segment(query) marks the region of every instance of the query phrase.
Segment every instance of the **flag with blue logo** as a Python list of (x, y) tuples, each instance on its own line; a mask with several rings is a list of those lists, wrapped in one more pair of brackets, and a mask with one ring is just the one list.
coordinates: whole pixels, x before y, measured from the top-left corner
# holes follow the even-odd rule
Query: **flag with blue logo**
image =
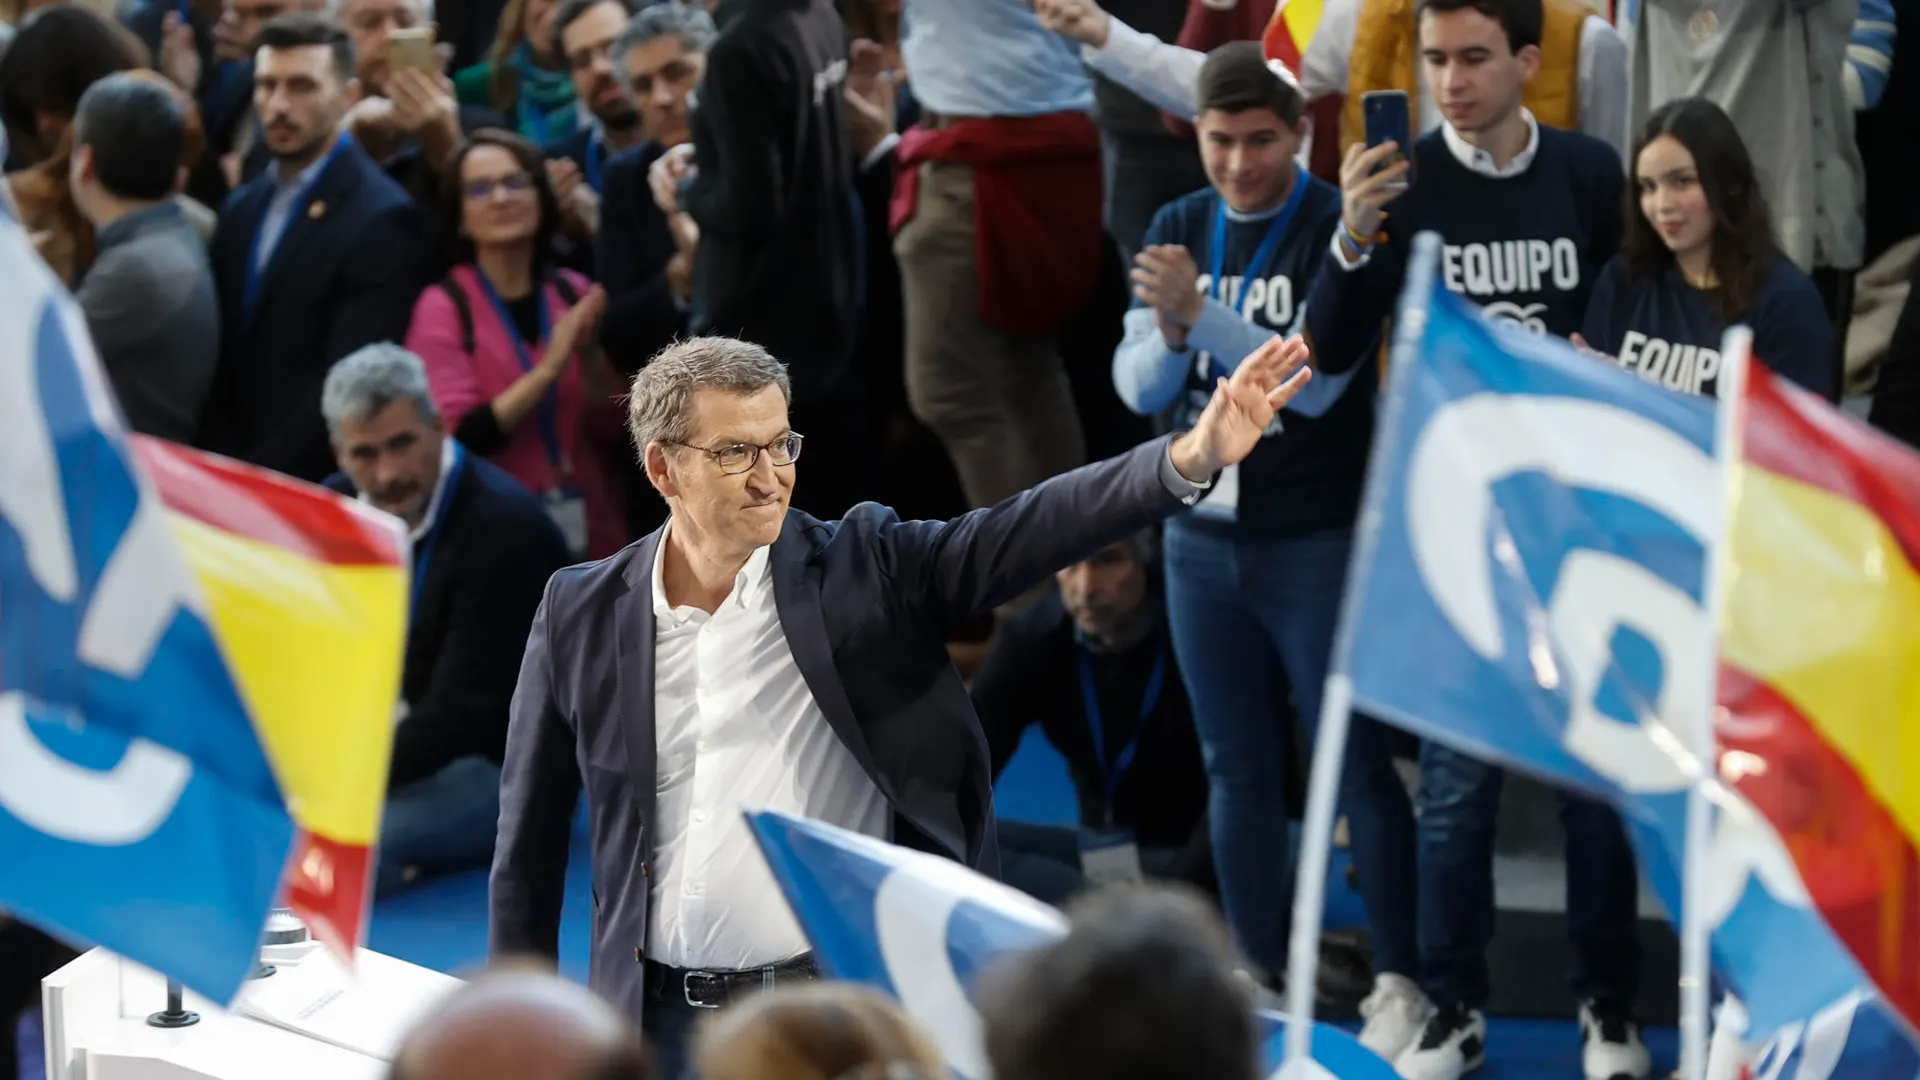
[(0, 906), (57, 934), (98, 944), (173, 977), (214, 1000), (231, 1000), (249, 971), (295, 833), (284, 800), (160, 502), (131, 460), (126, 432), (77, 307), (37, 256), (17, 221), (0, 212), (0, 853)]
[[(1708, 545), (1717, 541), (1723, 488), (1714, 450), (1715, 402), (1666, 391), (1577, 352), (1567, 342), (1495, 323), (1441, 287), (1432, 269), (1437, 246), (1426, 236), (1409, 271), (1385, 416), (1380, 427), (1349, 595), (1347, 668), (1359, 708), (1441, 744), (1605, 798), (1621, 808), (1649, 877), (1676, 919), (1693, 735), (1705, 724), (1716, 665), (1703, 597)], [(1706, 899), (1716, 972), (1746, 1001), (1756, 1037), (1809, 1017), (1865, 984), (1863, 974), (1810, 902), (1796, 867), (1773, 828), (1736, 794), (1716, 784), (1712, 892)]]
[(1788, 1025), (1761, 1049), (1750, 1065), (1751, 1080), (1853, 1080), (1860, 1077), (1875, 1080), (1920, 1080), (1920, 1055), (1882, 999), (1873, 993), (1853, 993), (1804, 1022)]
[[(769, 811), (747, 813), (755, 835), (823, 970), (832, 977), (868, 985), (896, 999), (931, 1036), (959, 1080), (984, 1080), (988, 1075), (974, 995), (979, 974), (1004, 955), (1045, 945), (1065, 936), (1068, 926), (1060, 912), (948, 859), (909, 850), (826, 824)], [(1396, 1080), (1391, 1067), (1338, 1028), (1316, 1024), (1312, 1044), (1314, 1062), (1341, 1080)], [(1284, 1018), (1270, 1012), (1257, 1013), (1269, 1070), (1277, 1074), (1283, 1057)]]

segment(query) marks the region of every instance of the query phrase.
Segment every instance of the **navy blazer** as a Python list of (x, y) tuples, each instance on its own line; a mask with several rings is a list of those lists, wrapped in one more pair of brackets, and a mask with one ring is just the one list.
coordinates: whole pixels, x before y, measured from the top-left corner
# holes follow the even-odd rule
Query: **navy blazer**
[(600, 342), (618, 371), (631, 376), (660, 350), (685, 333), (688, 313), (675, 302), (665, 269), (677, 250), (666, 216), (658, 208), (648, 183), (648, 170), (666, 149), (657, 141), (651, 140), (616, 155), (607, 162), (601, 204), (600, 236), (596, 279), (606, 288), (607, 304), (600, 326)]
[[(1119, 457), (1076, 469), (999, 503), (946, 522), (903, 522), (888, 508), (864, 502), (838, 522), (822, 522), (792, 510), (771, 550), (770, 569), (778, 614), (797, 665), (823, 715), (890, 805), (893, 842), (959, 860), (991, 876), (999, 873), (988, 749), (966, 689), (947, 652), (947, 640), (966, 621), (1014, 598), (1062, 568), (1183, 508), (1162, 476), (1169, 440), (1161, 437)], [(562, 570), (551, 579), (531, 630), (514, 695), (502, 781), (500, 828), (491, 878), (490, 948), (493, 955), (556, 954), (572, 816), (583, 782), (591, 832), (593, 895), (590, 986), (638, 1022), (642, 1015), (656, 785), (651, 569), (661, 533), (657, 531), (605, 560)]]
[(236, 190), (224, 206), (210, 247), (222, 312), (221, 357), (198, 443), (204, 448), (314, 482), (323, 481), (336, 468), (320, 411), (320, 390), (331, 364), (366, 344), (404, 340), (414, 302), (428, 281), (430, 254), (425, 221), (411, 197), (356, 145), (350, 145), (319, 175), (309, 209), (296, 207), (261, 279), (254, 312), (246, 311), (243, 296), (254, 237), (275, 188), (269, 171)]

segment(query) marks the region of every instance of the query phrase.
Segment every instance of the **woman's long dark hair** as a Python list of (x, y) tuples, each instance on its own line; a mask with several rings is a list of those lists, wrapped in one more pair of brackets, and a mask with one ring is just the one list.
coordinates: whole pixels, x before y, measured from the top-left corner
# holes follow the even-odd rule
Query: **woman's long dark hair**
[(1639, 157), (1647, 145), (1662, 136), (1671, 136), (1689, 151), (1713, 218), (1710, 263), (1717, 285), (1712, 292), (1712, 307), (1729, 324), (1748, 311), (1778, 252), (1768, 211), (1750, 155), (1735, 125), (1718, 105), (1700, 96), (1667, 101), (1649, 117), (1632, 150), (1621, 254), (1630, 280), (1651, 282), (1673, 264), (1674, 256), (1640, 208)]
[(464, 186), (462, 175), (465, 159), (477, 148), (490, 145), (507, 151), (531, 178), (539, 205), (539, 215), (533, 239), (533, 273), (536, 281), (544, 279), (552, 261), (554, 236), (559, 224), (561, 213), (557, 196), (546, 172), (545, 158), (531, 141), (515, 133), (495, 128), (483, 128), (473, 132), (459, 148), (441, 178), (441, 223), (451, 264), (457, 266), (473, 263), (476, 257), (474, 244), (463, 228)]

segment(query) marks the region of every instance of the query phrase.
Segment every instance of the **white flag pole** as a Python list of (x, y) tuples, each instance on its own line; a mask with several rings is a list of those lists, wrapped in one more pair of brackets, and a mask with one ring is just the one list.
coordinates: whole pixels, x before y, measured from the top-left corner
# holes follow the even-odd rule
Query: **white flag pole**
[(1353, 634), (1366, 584), (1365, 573), (1375, 548), (1387, 489), (1384, 462), (1391, 460), (1407, 394), (1406, 381), (1422, 346), (1440, 253), (1439, 236), (1424, 232), (1414, 239), (1395, 327), (1384, 413), (1378, 424), (1367, 488), (1357, 521), (1345, 591), (1316, 729), (1297, 870), (1287, 974), (1287, 1023), (1283, 1071), (1294, 1074), (1299, 1062), (1310, 1059), (1320, 939), (1340, 774), (1351, 724), (1354, 688), (1348, 669)]
[(1711, 935), (1705, 900), (1711, 880), (1709, 853), (1713, 829), (1711, 786), (1717, 783), (1717, 743), (1719, 631), (1730, 563), (1730, 534), (1742, 463), (1744, 405), (1753, 334), (1746, 326), (1728, 329), (1722, 340), (1714, 453), (1720, 465), (1721, 484), (1718, 527), (1707, 549), (1703, 596), (1710, 668), (1705, 684), (1708, 694), (1688, 744), (1698, 767), (1688, 790), (1682, 890), (1680, 995), (1681, 1073), (1684, 1080), (1705, 1080), (1711, 1031), (1710, 1009)]

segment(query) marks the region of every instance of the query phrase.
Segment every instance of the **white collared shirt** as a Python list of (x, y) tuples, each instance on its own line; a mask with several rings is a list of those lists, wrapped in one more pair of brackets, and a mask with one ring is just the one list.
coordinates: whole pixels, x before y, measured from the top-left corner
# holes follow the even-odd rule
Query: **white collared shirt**
[(885, 799), (830, 726), (793, 658), (776, 607), (767, 546), (755, 551), (737, 576), (733, 590), (711, 615), (692, 606), (669, 607), (664, 594), (663, 569), (670, 522), (657, 545), (651, 576), (654, 617), (654, 703), (657, 764), (652, 890), (645, 955), (660, 964), (689, 969), (742, 970), (779, 963), (807, 951), (808, 946), (745, 821), (742, 808), (769, 809), (810, 817), (885, 840), (890, 813)]
[(1469, 143), (1449, 124), (1440, 124), (1442, 137), (1453, 156), (1469, 170), (1491, 178), (1508, 178), (1522, 174), (1528, 169), (1536, 156), (1539, 144), (1539, 125), (1529, 110), (1522, 106), (1520, 114), (1527, 124), (1529, 135), (1526, 146), (1503, 167), (1496, 165), (1491, 154)]

